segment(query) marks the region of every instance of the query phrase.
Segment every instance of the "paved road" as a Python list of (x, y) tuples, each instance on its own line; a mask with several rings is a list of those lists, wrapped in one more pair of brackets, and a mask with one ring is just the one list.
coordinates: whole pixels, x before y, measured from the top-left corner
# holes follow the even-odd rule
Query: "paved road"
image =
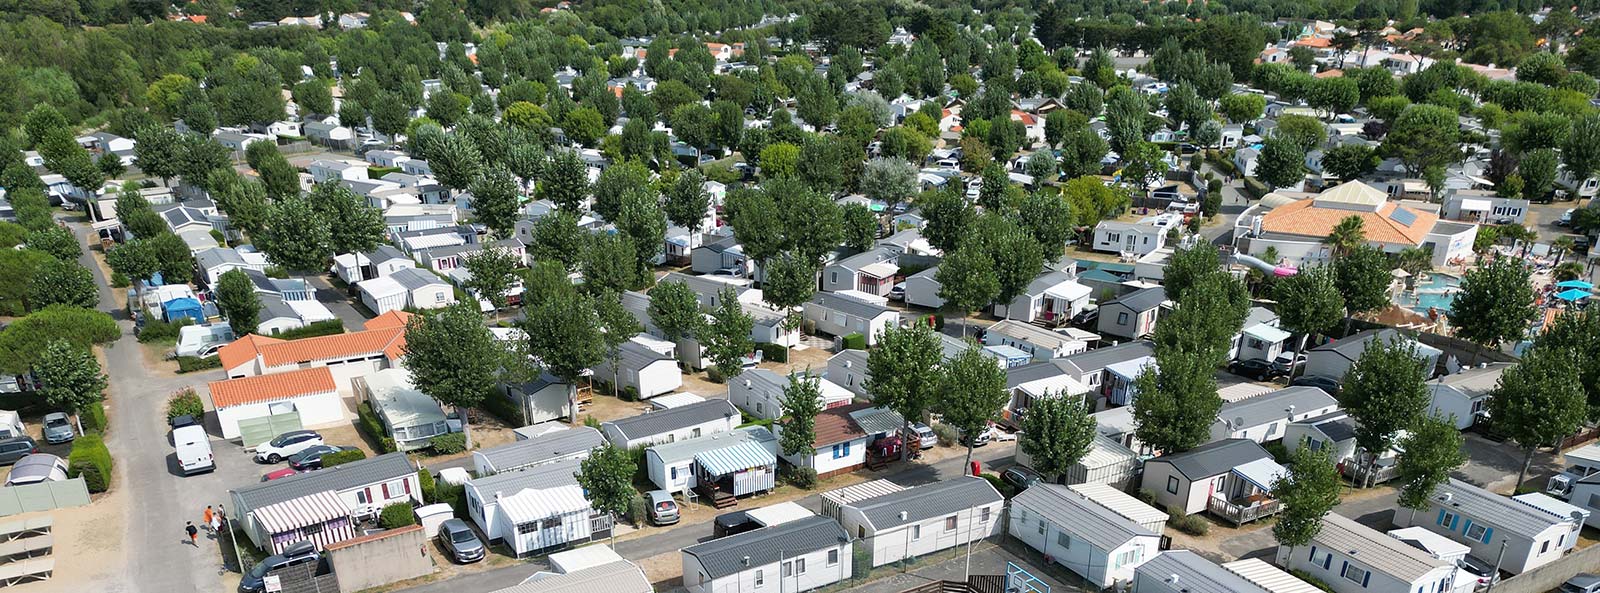
[(329, 309), (336, 317), (342, 321), (347, 331), (360, 331), (368, 318), (352, 305), (350, 297), (343, 291), (333, 287), (323, 275), (312, 275), (305, 278), (314, 290), (315, 294), (315, 299)]
[[(542, 562), (520, 564), (508, 567), (465, 575), (408, 589), (406, 593), (455, 593), (459, 591), (491, 591), (515, 585), (545, 567)], [(636, 561), (671, 552), (711, 539), (711, 522), (680, 526), (681, 527), (642, 537), (620, 541), (615, 546), (615, 550), (625, 558)], [(911, 486), (929, 483), (963, 474), (964, 457), (956, 457), (933, 464), (919, 464), (908, 466), (897, 473), (887, 473), (883, 476), (903, 485)], [(986, 467), (992, 465), (1004, 466), (1013, 463), (1014, 443), (997, 443), (975, 450), (974, 459), (982, 462)], [(795, 501), (809, 509), (816, 510), (820, 508), (820, 497), (815, 494)]]

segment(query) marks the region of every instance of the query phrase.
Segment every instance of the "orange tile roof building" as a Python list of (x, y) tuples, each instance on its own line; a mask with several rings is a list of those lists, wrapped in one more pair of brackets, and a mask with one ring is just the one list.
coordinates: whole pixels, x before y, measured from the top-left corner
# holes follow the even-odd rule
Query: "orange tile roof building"
[(1353, 216), (1361, 220), (1367, 243), (1392, 253), (1409, 248), (1425, 248), (1434, 252), (1434, 266), (1442, 266), (1452, 260), (1468, 256), (1476, 235), (1477, 225), (1440, 220), (1437, 211), (1391, 202), (1386, 193), (1358, 181), (1351, 181), (1306, 198), (1275, 206), (1279, 202), (1267, 201), (1254, 205), (1241, 216), (1236, 231), (1236, 244), (1240, 251), (1258, 257), (1272, 247), (1278, 255), (1281, 263), (1300, 265), (1323, 263), (1331, 259), (1332, 251), (1324, 242), (1342, 220)]
[(211, 382), (208, 387), (223, 437), (229, 439), (242, 439), (245, 447), (253, 447), (281, 432), (279, 423), (293, 429), (295, 422), (304, 427), (324, 426), (344, 423), (348, 418), (333, 375), (326, 366), (271, 374), (229, 379)]
[(366, 322), (363, 331), (293, 340), (285, 340), (264, 336), (248, 335), (219, 349), (218, 356), (229, 378), (265, 375), (312, 367), (330, 367), (342, 390), (348, 387), (350, 378), (397, 365), (403, 355), (405, 326), (412, 315), (399, 311), (391, 311)]

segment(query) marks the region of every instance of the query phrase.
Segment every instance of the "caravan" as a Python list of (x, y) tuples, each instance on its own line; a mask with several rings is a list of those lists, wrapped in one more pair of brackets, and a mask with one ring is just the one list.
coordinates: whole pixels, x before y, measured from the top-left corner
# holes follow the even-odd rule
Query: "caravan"
[(22, 436), (27, 436), (26, 428), (17, 412), (11, 411), (0, 410), (0, 439), (4, 439)]
[(180, 357), (198, 357), (202, 358), (214, 355), (222, 346), (234, 341), (235, 335), (227, 323), (214, 323), (203, 325), (192, 325), (181, 327), (179, 331), (179, 339), (174, 354)]

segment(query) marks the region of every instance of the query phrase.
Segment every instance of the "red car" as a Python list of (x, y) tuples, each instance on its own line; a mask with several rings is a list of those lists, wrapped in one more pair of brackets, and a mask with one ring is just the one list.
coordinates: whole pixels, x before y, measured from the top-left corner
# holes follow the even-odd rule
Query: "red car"
[(291, 467), (285, 467), (266, 474), (263, 477), (263, 481), (268, 481), (277, 479), (297, 474), (301, 472)]

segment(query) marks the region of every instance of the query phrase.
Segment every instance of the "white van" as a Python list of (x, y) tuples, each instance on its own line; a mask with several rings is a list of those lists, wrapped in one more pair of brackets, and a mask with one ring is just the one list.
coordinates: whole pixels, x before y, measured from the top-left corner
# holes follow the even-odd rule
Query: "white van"
[(27, 436), (25, 425), (22, 422), (19, 415), (13, 411), (0, 410), (0, 439), (4, 439), (21, 436)]
[(214, 323), (213, 324), (185, 326), (181, 328), (178, 342), (175, 351), (175, 356), (205, 357), (213, 355), (221, 346), (233, 341), (236, 337), (227, 323)]
[(203, 426), (196, 424), (175, 428), (172, 433), (179, 465), (184, 476), (211, 471), (215, 469), (213, 453), (206, 433)]

